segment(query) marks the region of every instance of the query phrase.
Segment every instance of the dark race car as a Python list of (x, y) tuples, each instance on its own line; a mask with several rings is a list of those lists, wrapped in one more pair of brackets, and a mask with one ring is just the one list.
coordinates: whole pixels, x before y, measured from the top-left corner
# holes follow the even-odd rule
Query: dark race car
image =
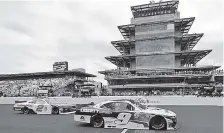
[(84, 122), (85, 123), (89, 123), (94, 127), (115, 128), (139, 129), (168, 130), (172, 130), (177, 129), (177, 123), (176, 114), (173, 112), (169, 110), (155, 107), (147, 107), (139, 103), (136, 103), (132, 101), (128, 100), (116, 100), (112, 101), (108, 101), (97, 104), (93, 106), (79, 108), (75, 113), (74, 117), (74, 121)]

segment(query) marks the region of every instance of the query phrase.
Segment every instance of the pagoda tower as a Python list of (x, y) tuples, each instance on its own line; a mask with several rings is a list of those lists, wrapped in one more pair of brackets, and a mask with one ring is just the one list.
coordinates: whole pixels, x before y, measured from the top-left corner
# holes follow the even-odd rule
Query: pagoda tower
[[(151, 89), (168, 87), (169, 88), (175, 88), (184, 87), (184, 84), (179, 84), (182, 82), (190, 81), (202, 75), (195, 73), (200, 72), (206, 72), (219, 68), (214, 66), (210, 67), (196, 67), (197, 62), (198, 62), (213, 50), (195, 50), (193, 49), (198, 42), (202, 37), (204, 33), (197, 33), (191, 34), (189, 31), (196, 17), (180, 18), (180, 13), (178, 10), (179, 0), (174, 0), (170, 1), (161, 1), (157, 3), (151, 2), (148, 4), (134, 6), (130, 7), (133, 15), (131, 19), (131, 24), (118, 26), (120, 32), (124, 38), (124, 40), (112, 41), (111, 43), (122, 55), (104, 57), (110, 62), (117, 66), (117, 70), (110, 70), (100, 71), (101, 74), (105, 74), (105, 78), (108, 82), (110, 87), (115, 90), (124, 89), (138, 91), (142, 89), (146, 90), (151, 88)], [(209, 75), (203, 75), (205, 81), (211, 76)], [(193, 74), (190, 74), (186, 72), (190, 72)], [(178, 73), (182, 75), (177, 76)]]

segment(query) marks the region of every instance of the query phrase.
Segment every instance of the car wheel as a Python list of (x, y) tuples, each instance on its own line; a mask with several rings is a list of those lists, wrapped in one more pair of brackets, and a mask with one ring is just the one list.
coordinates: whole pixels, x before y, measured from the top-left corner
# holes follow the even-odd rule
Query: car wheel
[(23, 114), (29, 114), (30, 113), (30, 109), (26, 107), (25, 107), (21, 110), (23, 110)]
[(152, 118), (151, 119), (149, 123), (150, 127), (149, 125), (150, 129), (157, 130), (165, 130), (166, 128), (166, 119), (165, 121), (164, 117), (160, 116), (156, 116)]
[(101, 116), (97, 115), (95, 117), (94, 115), (91, 119), (91, 122), (90, 122), (93, 127), (98, 128), (103, 127), (104, 123), (104, 120)]
[(52, 114), (59, 114), (59, 108), (57, 107), (53, 107), (52, 110)]

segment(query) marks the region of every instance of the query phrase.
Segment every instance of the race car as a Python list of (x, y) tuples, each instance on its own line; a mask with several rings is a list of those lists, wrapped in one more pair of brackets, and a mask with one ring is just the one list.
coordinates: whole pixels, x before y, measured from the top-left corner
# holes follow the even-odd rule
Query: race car
[(132, 100), (115, 100), (113, 101), (107, 101), (97, 104), (93, 106), (85, 107), (76, 110), (76, 111), (74, 115), (74, 121), (89, 123), (94, 127), (98, 128), (100, 127), (107, 128), (138, 129), (160, 130), (175, 130), (178, 128), (177, 123), (177, 119), (176, 114), (172, 111), (155, 107), (148, 107), (139, 103), (135, 102)]
[(75, 105), (59, 104), (55, 104), (48, 102), (50, 101), (49, 99), (41, 98), (37, 98), (27, 101), (25, 101), (17, 103), (15, 103), (14, 107), (14, 111), (19, 111), (23, 113), (24, 114), (31, 114), (29, 113), (38, 114), (70, 114), (75, 112), (76, 108), (76, 106)]

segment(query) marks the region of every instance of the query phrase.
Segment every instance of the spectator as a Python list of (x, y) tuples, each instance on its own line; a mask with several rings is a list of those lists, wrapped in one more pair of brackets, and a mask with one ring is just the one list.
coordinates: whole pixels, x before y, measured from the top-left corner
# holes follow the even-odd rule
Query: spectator
[(8, 80), (0, 83), (0, 91), (6, 95), (7, 96), (34, 96), (36, 93), (39, 86), (44, 85), (51, 85), (53, 90), (50, 90), (51, 94), (52, 93), (57, 90), (61, 88), (63, 88), (69, 84), (69, 83), (75, 79), (75, 77), (71, 76), (65, 76), (67, 77), (59, 78), (41, 79), (36, 79), (18, 80)]

